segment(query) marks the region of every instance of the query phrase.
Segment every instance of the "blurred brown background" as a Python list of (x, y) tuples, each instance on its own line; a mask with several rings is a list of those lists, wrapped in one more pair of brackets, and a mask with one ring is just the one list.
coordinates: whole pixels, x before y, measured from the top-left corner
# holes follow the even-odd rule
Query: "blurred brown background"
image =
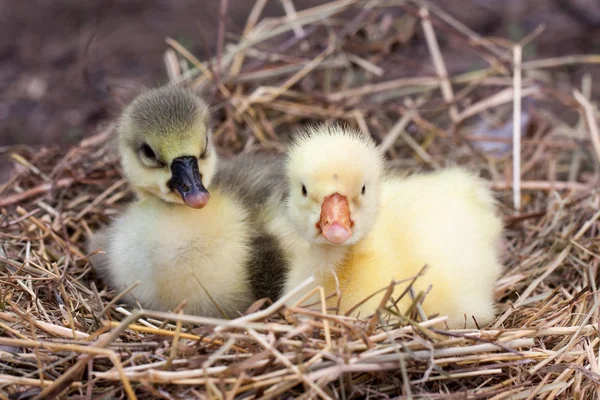
[[(162, 55), (166, 48), (165, 37), (175, 38), (202, 60), (214, 54), (219, 20), (219, 2), (215, 0), (115, 0), (112, 6), (105, 0), (56, 0), (51, 2), (42, 0), (16, 1), (0, 0), (0, 128), (0, 159), (14, 145), (66, 145), (76, 142), (91, 132), (115, 110), (97, 98), (82, 76), (81, 58), (87, 37), (96, 30), (96, 36), (90, 49), (89, 70), (95, 84), (107, 79), (152, 86), (167, 82)], [(526, 59), (571, 54), (600, 53), (600, 0), (438, 0), (432, 1), (482, 35), (518, 40), (541, 24), (547, 27), (525, 54)], [(239, 36), (254, 0), (229, 0), (227, 32)], [(416, 35), (410, 44), (412, 50), (406, 64), (406, 75), (417, 75), (431, 72), (420, 67), (425, 63), (430, 64), (429, 56), (421, 36)], [(463, 72), (477, 66), (476, 62), (460, 53), (446, 59), (450, 73)], [(285, 14), (279, 0), (271, 0), (262, 16), (276, 16)], [(294, 0), (297, 10), (328, 2), (322, 0)], [(5, 159), (0, 165), (0, 182), (5, 180), (9, 170)], [(98, 14), (103, 11), (104, 15), (98, 26)], [(405, 48), (397, 48), (400, 59)], [(573, 79), (577, 79), (577, 71), (573, 69)], [(439, 42), (444, 46), (443, 36)]]

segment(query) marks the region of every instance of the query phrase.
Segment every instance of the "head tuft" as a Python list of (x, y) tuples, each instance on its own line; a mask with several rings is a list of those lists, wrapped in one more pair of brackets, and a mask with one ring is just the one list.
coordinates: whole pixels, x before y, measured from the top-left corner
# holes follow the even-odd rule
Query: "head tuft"
[(287, 156), (288, 178), (292, 179), (301, 175), (322, 180), (338, 180), (338, 177), (343, 177), (347, 180), (367, 180), (371, 177), (379, 178), (383, 170), (383, 158), (373, 139), (355, 130), (337, 125), (329, 126), (322, 125), (310, 127), (295, 137), (288, 150)]
[(186, 141), (200, 142), (205, 143), (204, 139), (208, 129), (208, 108), (202, 99), (189, 90), (174, 85), (170, 85), (147, 91), (138, 96), (124, 111), (119, 123), (119, 132), (120, 140), (133, 144), (144, 141), (159, 147), (163, 147), (165, 152), (172, 151)]

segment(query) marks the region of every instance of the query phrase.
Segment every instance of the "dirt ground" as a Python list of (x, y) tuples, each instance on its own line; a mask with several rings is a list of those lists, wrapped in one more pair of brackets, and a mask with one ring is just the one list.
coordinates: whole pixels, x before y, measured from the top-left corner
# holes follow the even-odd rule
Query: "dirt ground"
[[(32, 146), (69, 145), (97, 129), (98, 124), (119, 110), (113, 104), (97, 97), (83, 78), (82, 63), (86, 40), (93, 31), (97, 32), (89, 53), (89, 70), (94, 85), (109, 80), (127, 84), (151, 86), (166, 82), (163, 53), (166, 48), (165, 37), (174, 37), (203, 60), (214, 54), (219, 16), (219, 2), (215, 0), (181, 0), (175, 1), (115, 0), (113, 6), (106, 0), (57, 0), (50, 2), (42, 0), (16, 1), (0, 0), (0, 23), (3, 33), (0, 38), (0, 158), (14, 145), (23, 144)], [(518, 40), (541, 24), (547, 27), (525, 54), (526, 59), (571, 54), (600, 53), (600, 3), (594, 0), (436, 0), (437, 4), (480, 34)], [(417, 75), (431, 73), (429, 56), (422, 38), (416, 37), (411, 44), (410, 58), (406, 56), (407, 49), (400, 47), (393, 51), (400, 61), (405, 60), (403, 75)], [(235, 36), (241, 32), (254, 0), (229, 0), (227, 31)], [(446, 60), (451, 73), (463, 72), (473, 67), (475, 61), (462, 54), (455, 54)], [(283, 15), (283, 9), (279, 0), (270, 0), (264, 15)], [(327, 2), (316, 0), (294, 0), (295, 8), (300, 9)], [(0, 182), (6, 178), (9, 164), (4, 160), (0, 165)], [(441, 35), (440, 42), (443, 49), (452, 40)], [(595, 93), (600, 93), (600, 86), (595, 82)], [(98, 26), (98, 13), (104, 13)], [(577, 79), (578, 71), (572, 70), (573, 77)]]

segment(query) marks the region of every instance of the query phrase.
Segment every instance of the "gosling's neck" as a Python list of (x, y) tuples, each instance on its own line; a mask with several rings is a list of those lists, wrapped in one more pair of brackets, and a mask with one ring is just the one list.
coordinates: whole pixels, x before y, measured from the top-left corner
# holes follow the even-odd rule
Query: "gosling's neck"
[(337, 268), (345, 258), (349, 250), (348, 246), (337, 245), (333, 244), (311, 244), (310, 249), (307, 253), (307, 261), (306, 265), (310, 268), (315, 275), (321, 275), (328, 274), (337, 269)]
[(329, 273), (340, 264), (341, 264), (349, 250), (349, 246), (338, 245), (323, 243), (316, 243), (308, 239), (296, 230), (294, 222), (285, 212), (269, 221), (267, 229), (275, 234), (282, 239), (282, 245), (293, 259), (298, 260), (298, 267), (301, 268), (305, 275), (320, 275), (324, 273)]

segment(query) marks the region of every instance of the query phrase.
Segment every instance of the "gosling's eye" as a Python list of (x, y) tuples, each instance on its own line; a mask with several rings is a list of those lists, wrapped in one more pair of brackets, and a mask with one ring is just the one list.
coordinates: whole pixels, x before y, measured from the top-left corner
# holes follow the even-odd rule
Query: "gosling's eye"
[(144, 143), (141, 148), (141, 151), (147, 159), (154, 161), (156, 161), (156, 154), (148, 144)]
[(361, 192), (362, 195), (365, 195), (366, 191), (366, 185), (363, 185)]
[(305, 197), (307, 197), (307, 193), (308, 195), (306, 187), (303, 183), (302, 186), (302, 195)]

